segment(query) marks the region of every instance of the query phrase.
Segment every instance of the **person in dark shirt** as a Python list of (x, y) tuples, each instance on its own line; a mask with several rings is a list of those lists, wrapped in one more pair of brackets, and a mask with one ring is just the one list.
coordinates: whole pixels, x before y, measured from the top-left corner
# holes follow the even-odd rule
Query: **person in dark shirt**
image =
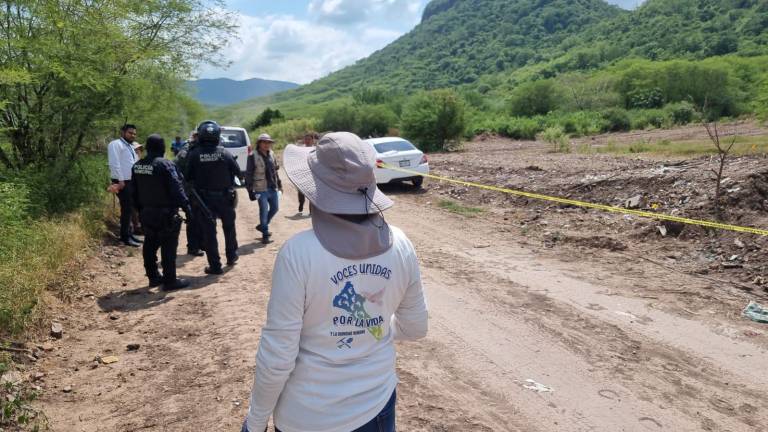
[(242, 176), (239, 166), (232, 155), (219, 145), (221, 132), (219, 125), (212, 121), (205, 121), (198, 126), (198, 146), (189, 153), (185, 176), (192, 185), (192, 193), (199, 201), (195, 215), (201, 225), (203, 233), (203, 244), (209, 265), (204, 272), (208, 274), (223, 274), (216, 233), (216, 217), (221, 219), (224, 233), (226, 257), (228, 266), (234, 265), (238, 259), (238, 248), (235, 225), (236, 215), (236, 195), (234, 179)]
[(247, 170), (245, 180), (250, 199), (259, 203), (260, 224), (255, 228), (262, 233), (262, 243), (267, 244), (271, 242), (271, 234), (269, 230), (269, 224), (279, 209), (279, 193), (282, 193), (282, 184), (278, 172), (279, 166), (271, 147), (274, 141), (268, 134), (260, 134), (256, 144), (256, 150), (249, 155), (247, 161)]
[[(165, 148), (164, 138), (155, 134), (148, 137), (146, 144), (147, 156), (135, 163), (132, 168), (133, 190), (133, 202), (138, 209), (145, 235), (143, 247), (143, 260), (150, 287), (162, 285), (162, 290), (173, 290), (188, 287), (190, 282), (176, 277), (176, 253), (182, 220), (178, 213), (179, 208), (184, 209), (188, 219), (191, 213), (189, 201), (182, 186), (182, 179), (174, 163), (164, 158)], [(158, 272), (157, 257), (158, 248), (161, 253), (162, 275)]]
[[(205, 255), (202, 251), (203, 247), (203, 234), (200, 222), (200, 218), (193, 218), (188, 220), (186, 225), (187, 247), (187, 254), (193, 256), (199, 257)], [(175, 162), (181, 172), (186, 172), (189, 158), (189, 153), (197, 147), (197, 133), (195, 132), (179, 151), (176, 157)], [(185, 191), (189, 197), (191, 193), (190, 190), (192, 186), (189, 181), (184, 180)], [(191, 200), (191, 205), (194, 213), (199, 205), (196, 201)]]

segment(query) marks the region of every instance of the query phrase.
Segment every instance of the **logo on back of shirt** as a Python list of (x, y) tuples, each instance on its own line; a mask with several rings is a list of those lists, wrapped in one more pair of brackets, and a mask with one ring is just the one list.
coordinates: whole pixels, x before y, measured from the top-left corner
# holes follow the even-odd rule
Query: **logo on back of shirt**
[[(358, 329), (348, 335), (363, 334), (367, 331), (378, 341), (384, 337), (384, 330), (382, 326), (384, 320), (382, 316), (375, 317), (370, 315), (366, 308), (365, 303), (369, 300), (362, 295), (356, 292), (354, 286), (351, 281), (347, 281), (339, 294), (334, 297), (333, 302), (334, 307), (348, 312), (348, 314), (333, 317), (333, 322), (334, 326), (346, 326)], [(346, 334), (337, 333), (335, 336), (346, 336)]]
[(202, 163), (217, 162), (223, 160), (223, 157), (221, 153), (217, 152), (213, 153), (201, 153), (200, 156), (200, 162)]
[(138, 163), (133, 166), (134, 173), (138, 175), (153, 175), (154, 168), (152, 164), (140, 164)]

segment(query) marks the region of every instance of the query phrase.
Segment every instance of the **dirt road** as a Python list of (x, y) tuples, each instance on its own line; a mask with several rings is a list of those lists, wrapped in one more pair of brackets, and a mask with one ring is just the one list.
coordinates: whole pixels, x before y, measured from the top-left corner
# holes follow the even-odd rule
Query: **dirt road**
[[(386, 187), (397, 203), (387, 215), (389, 222), (404, 229), (419, 252), (430, 309), (430, 334), (425, 341), (399, 345), (399, 430), (410, 431), (760, 431), (768, 429), (768, 327), (741, 320), (733, 306), (745, 300), (735, 293), (711, 296), (706, 308), (681, 314), (679, 304), (712, 290), (709, 284), (618, 252), (569, 256), (542, 251), (495, 221), (462, 217), (434, 208), (428, 194), (416, 194), (403, 187)], [(311, 225), (307, 218), (295, 217), (296, 199), (288, 190), (274, 224), (276, 244), (263, 247), (256, 239), (256, 204), (241, 199), (237, 218), (242, 260), (222, 277), (201, 277), (205, 260), (181, 258), (180, 274), (194, 279), (192, 289), (167, 294), (147, 289), (138, 252), (126, 257), (125, 250), (107, 246), (77, 301), (59, 314), (66, 334), (40, 364), (45, 390), (40, 402), (54, 431), (237, 431), (246, 412), (260, 325), (264, 322), (272, 262), (283, 239)], [(102, 366), (93, 361), (99, 355), (117, 355), (119, 362)], [(140, 344), (138, 351), (127, 352), (126, 344)], [(729, 295), (733, 303), (717, 300)]]

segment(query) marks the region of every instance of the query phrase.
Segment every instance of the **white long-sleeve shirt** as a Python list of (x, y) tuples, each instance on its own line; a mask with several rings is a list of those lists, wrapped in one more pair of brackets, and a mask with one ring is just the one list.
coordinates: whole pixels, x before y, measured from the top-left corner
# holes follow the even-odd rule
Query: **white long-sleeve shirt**
[(121, 138), (112, 141), (108, 145), (108, 162), (110, 170), (111, 178), (120, 181), (132, 180), (132, 167), (138, 159), (137, 155), (131, 144)]
[(276, 258), (266, 323), (263, 327), (256, 362), (255, 376), (247, 422), (249, 432), (263, 432), (272, 413), (276, 426), (284, 432), (349, 432), (369, 422), (383, 409), (397, 384), (394, 339), (420, 339), (427, 334), (428, 317), (417, 258), (412, 245), (401, 230), (392, 227), (393, 245), (387, 252), (373, 258), (356, 260), (338, 258), (325, 250), (312, 230), (299, 233), (285, 243)]

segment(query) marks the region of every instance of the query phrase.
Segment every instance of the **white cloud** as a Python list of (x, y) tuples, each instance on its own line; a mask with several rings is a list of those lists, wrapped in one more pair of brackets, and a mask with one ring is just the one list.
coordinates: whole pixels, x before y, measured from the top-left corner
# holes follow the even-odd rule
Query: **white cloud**
[(308, 12), (314, 17), (321, 21), (345, 26), (356, 25), (367, 21), (400, 20), (402, 24), (414, 24), (418, 21), (420, 9), (424, 1), (420, 0), (311, 0), (308, 7)]
[[(199, 72), (202, 78), (228, 77), (234, 79), (246, 79), (255, 77), (296, 82), (303, 84), (319, 78), (353, 63), (382, 48), (413, 27), (418, 22), (420, 11), (427, 0), (312, 0), (309, 5), (309, 19), (300, 19), (286, 15), (277, 15), (256, 17), (240, 14), (239, 40), (235, 40), (227, 49), (224, 56), (232, 62), (230, 68), (206, 66)], [(393, 21), (393, 15), (398, 15), (397, 21)]]

